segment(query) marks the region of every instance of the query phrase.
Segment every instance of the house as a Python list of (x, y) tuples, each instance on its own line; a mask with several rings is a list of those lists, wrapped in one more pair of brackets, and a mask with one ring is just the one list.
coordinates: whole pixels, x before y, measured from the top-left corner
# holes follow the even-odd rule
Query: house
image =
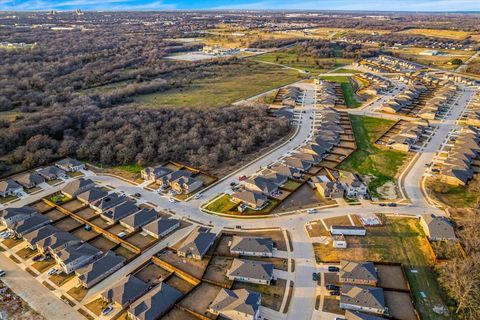
[(24, 220), (38, 213), (35, 209), (29, 206), (22, 206), (24, 207), (16, 208), (7, 208), (1, 211), (0, 216), (0, 222), (1, 222), (5, 225), (11, 224), (17, 221), (19, 221)]
[(377, 272), (375, 266), (372, 262), (361, 262), (342, 260), (340, 263), (339, 281), (342, 283), (356, 284), (365, 285), (376, 286), (378, 282), (378, 277)]
[(382, 288), (356, 285), (345, 284), (341, 286), (340, 294), (341, 292), (340, 301), (340, 308), (350, 310), (362, 311), (377, 314), (384, 314), (389, 312), (385, 304), (384, 292)]
[(102, 255), (101, 251), (88, 243), (83, 243), (77, 245), (67, 246), (64, 248), (55, 252), (53, 256), (62, 269), (64, 273), (69, 274), (81, 267), (82, 267), (92, 262), (97, 259)]
[(216, 297), (210, 305), (208, 309), (209, 312), (215, 315), (221, 315), (223, 318), (231, 320), (255, 320), (259, 319), (261, 300), (261, 296), (259, 293), (246, 289), (229, 290), (229, 289), (222, 288), (219, 292)]
[(273, 270), (274, 268), (272, 263), (250, 260), (239, 259), (235, 258), (232, 263), (231, 267), (227, 272), (227, 278), (233, 281), (237, 281), (246, 282), (257, 284), (264, 284), (269, 285), (273, 278)]
[(0, 181), (0, 196), (6, 198), (4, 197), (11, 196), (21, 194), (23, 191), (23, 187), (12, 179), (8, 179), (6, 180)]
[(420, 223), (429, 240), (434, 241), (457, 241), (457, 240), (453, 226), (449, 220), (443, 217), (436, 216), (432, 214), (422, 214), (420, 217)]
[(230, 253), (233, 254), (247, 256), (273, 257), (274, 244), (271, 238), (259, 237), (237, 236), (233, 236), (230, 246)]
[(150, 181), (155, 181), (160, 178), (172, 172), (172, 170), (166, 167), (162, 166), (158, 166), (156, 167), (146, 167), (145, 169), (141, 170), (141, 175), (142, 179)]
[(318, 177), (312, 177), (311, 179), (315, 186), (317, 190), (323, 198), (328, 199), (341, 199), (343, 198), (345, 194), (345, 190), (342, 184), (338, 182), (330, 181), (320, 181), (319, 182)]
[(128, 318), (134, 320), (154, 320), (159, 319), (168, 312), (183, 295), (183, 293), (163, 281), (161, 283), (136, 301), (132, 303), (128, 310)]
[(166, 175), (162, 176), (158, 179), (157, 178), (157, 183), (162, 187), (164, 188), (169, 187), (172, 182), (180, 178), (184, 177), (184, 178), (192, 176), (192, 172), (191, 172), (187, 170), (177, 170)]
[(45, 182), (45, 179), (37, 173), (35, 172), (28, 172), (26, 173), (21, 175), (15, 178), (14, 179), (14, 180), (25, 188), (30, 189), (36, 187), (37, 185)]
[[(129, 201), (125, 201), (115, 206), (103, 211), (100, 216), (112, 224), (114, 223), (126, 217), (127, 217), (140, 210), (138, 206), (133, 202)], [(108, 207), (104, 201), (102, 208)], [(110, 196), (108, 196), (103, 199), (106, 199)]]
[(71, 198), (74, 198), (83, 193), (93, 188), (95, 185), (93, 181), (89, 179), (85, 179), (81, 178), (72, 181), (67, 184), (62, 188), (61, 192), (65, 195)]
[(363, 313), (358, 311), (354, 311), (346, 310), (345, 315), (345, 320), (384, 320), (385, 318), (377, 316), (370, 314)]
[(143, 226), (142, 230), (153, 237), (157, 239), (164, 237), (180, 227), (180, 221), (176, 219), (163, 218), (159, 218)]
[(333, 225), (330, 227), (330, 231), (332, 235), (357, 236), (365, 236), (366, 234), (366, 230), (364, 227), (360, 226), (339, 226)]
[(66, 178), (67, 176), (65, 172), (61, 169), (55, 166), (50, 166), (37, 170), (38, 174), (47, 180), (51, 181), (60, 178)]
[(206, 253), (213, 244), (216, 238), (216, 234), (213, 233), (204, 228), (197, 228), (189, 234), (183, 242), (181, 246), (177, 251), (177, 253), (179, 256), (192, 258), (196, 260), (201, 260)]
[(284, 159), (284, 163), (285, 165), (295, 169), (297, 169), (302, 172), (306, 172), (314, 165), (310, 162), (308, 162), (295, 157), (288, 157)]
[(336, 248), (340, 248), (342, 249), (347, 248), (347, 243), (345, 237), (342, 235), (333, 235), (332, 237), (333, 243), (333, 247)]
[(345, 191), (345, 195), (350, 198), (365, 197), (368, 191), (367, 185), (360, 180), (359, 176), (353, 173), (344, 171), (339, 171), (337, 179), (343, 187)]
[(77, 199), (82, 202), (89, 205), (107, 196), (108, 192), (97, 187), (93, 187), (88, 189), (84, 192), (77, 195)]
[(272, 171), (282, 175), (286, 176), (291, 179), (299, 180), (303, 178), (303, 175), (300, 170), (282, 164), (278, 164), (271, 167)]
[(139, 230), (142, 227), (148, 224), (158, 218), (157, 212), (153, 209), (142, 208), (143, 209), (120, 220), (120, 224), (127, 228), (131, 232)]
[(76, 246), (82, 243), (80, 239), (68, 232), (60, 231), (40, 240), (35, 244), (39, 252), (43, 254), (47, 252), (52, 254), (65, 248), (68, 246)]
[(245, 188), (253, 192), (256, 192), (261, 193), (267, 196), (268, 196), (272, 195), (278, 191), (278, 185), (273, 181), (263, 176), (256, 176), (245, 181)]
[(105, 302), (109, 303), (113, 303), (122, 308), (126, 307), (132, 303), (140, 297), (145, 294), (148, 289), (148, 285), (143, 281), (132, 275), (128, 275), (128, 276), (117, 283), (111, 288), (102, 293), (102, 297)]
[(90, 203), (90, 207), (97, 211), (101, 213), (122, 203), (126, 201), (127, 197), (123, 195), (119, 195), (115, 193), (111, 193), (106, 196), (94, 201)]
[(276, 172), (272, 172), (265, 175), (264, 176), (266, 179), (272, 182), (278, 186), (281, 186), (285, 184), (288, 180), (288, 176)]
[(36, 249), (36, 244), (40, 241), (60, 231), (59, 229), (51, 225), (48, 224), (44, 226), (30, 232), (26, 233), (23, 235), (23, 239), (27, 242), (28, 247), (33, 250)]
[(76, 275), (80, 284), (85, 288), (90, 288), (121, 268), (123, 266), (126, 259), (123, 257), (118, 255), (111, 251), (107, 251), (107, 253), (91, 263), (74, 271)]
[(171, 188), (178, 194), (189, 194), (197, 190), (203, 186), (203, 182), (201, 180), (191, 177), (180, 177), (170, 183)]
[(260, 210), (267, 206), (268, 204), (268, 198), (264, 195), (260, 193), (256, 192), (248, 191), (241, 191), (239, 192), (235, 192), (235, 193), (231, 195), (230, 201), (234, 202), (235, 203), (240, 203), (254, 210)]
[(31, 216), (25, 219), (17, 221), (7, 224), (7, 228), (18, 237), (23, 237), (23, 235), (38, 229), (51, 223), (52, 221), (47, 216), (37, 213), (36, 213)]
[(63, 170), (67, 172), (76, 172), (85, 169), (85, 165), (79, 161), (75, 159), (69, 158), (65, 158), (55, 163), (56, 166)]

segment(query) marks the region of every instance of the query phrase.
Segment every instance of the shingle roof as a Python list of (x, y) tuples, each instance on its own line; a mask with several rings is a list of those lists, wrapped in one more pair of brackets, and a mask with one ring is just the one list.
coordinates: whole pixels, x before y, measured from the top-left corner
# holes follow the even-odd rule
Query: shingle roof
[(63, 192), (69, 195), (75, 195), (78, 191), (79, 190), (88, 186), (93, 187), (94, 185), (93, 181), (89, 179), (85, 179), (81, 178), (72, 181), (67, 184), (63, 187), (62, 192)]
[(271, 238), (255, 237), (233, 236), (231, 245), (230, 250), (233, 251), (258, 252), (257, 253), (273, 253), (273, 242)]
[(358, 262), (342, 260), (340, 263), (340, 271), (339, 275), (340, 279), (354, 279), (370, 281), (378, 281), (378, 276), (374, 264), (371, 262)]
[(45, 179), (37, 173), (35, 172), (28, 172), (26, 173), (21, 175), (15, 178), (15, 180), (19, 183), (24, 185), (28, 185), (32, 183), (35, 184), (39, 184), (45, 182)]
[(94, 187), (78, 195), (77, 198), (78, 198), (88, 203), (92, 203), (107, 196), (108, 194), (109, 193), (97, 187)]
[(259, 293), (246, 289), (242, 289), (232, 290), (222, 288), (210, 306), (210, 309), (214, 310), (220, 314), (224, 312), (233, 311), (254, 316), (257, 312), (260, 306), (259, 301), (261, 297)]
[(112, 193), (95, 201), (91, 203), (91, 205), (103, 211), (107, 210), (124, 202), (127, 200), (126, 196), (115, 194), (117, 193)]
[(139, 207), (134, 203), (129, 201), (127, 201), (120, 204), (110, 208), (102, 213), (102, 216), (104, 216), (115, 221), (117, 221), (126, 217), (138, 211), (139, 211)]
[(237, 192), (233, 194), (232, 193), (232, 198), (235, 198), (239, 200), (248, 204), (252, 204), (252, 203), (259, 207), (262, 207), (268, 200), (268, 198), (264, 195), (257, 192), (247, 191), (240, 191), (242, 192)]
[(102, 293), (102, 296), (106, 299), (117, 303), (123, 305), (130, 301), (144, 292), (148, 289), (148, 285), (144, 282), (133, 275), (129, 275), (113, 286), (113, 287)]
[(369, 314), (363, 313), (358, 311), (354, 311), (346, 310), (345, 315), (345, 319), (348, 320), (384, 320), (385, 318), (380, 317)]
[(121, 221), (122, 223), (131, 227), (135, 229), (139, 228), (151, 222), (157, 218), (158, 216), (157, 212), (153, 209), (150, 209), (144, 208), (139, 211), (122, 219)]
[(382, 288), (376, 287), (343, 284), (341, 288), (341, 292), (340, 303), (342, 303), (365, 307), (372, 308), (385, 309), (385, 302), (383, 290)]
[(434, 238), (451, 239), (456, 239), (454, 229), (451, 223), (445, 218), (441, 217), (437, 217), (433, 215), (429, 214), (423, 214), (422, 217), (427, 225), (430, 233), (430, 237)]
[(28, 218), (23, 220), (17, 221), (10, 225), (10, 228), (14, 230), (16, 234), (22, 235), (25, 233), (27, 233), (37, 229), (47, 224), (52, 222), (47, 216), (36, 213)]
[(160, 235), (161, 234), (168, 230), (179, 223), (178, 219), (160, 218), (149, 223), (142, 228), (154, 234)]
[(269, 263), (251, 260), (239, 259), (235, 258), (230, 268), (227, 273), (227, 276), (241, 277), (257, 279), (270, 281), (273, 276), (273, 270), (274, 268), (272, 263)]
[(7, 208), (2, 211), (0, 215), (3, 219), (10, 219), (14, 217), (19, 215), (23, 216), (24, 215), (28, 216), (37, 213), (37, 211), (33, 208), (29, 206), (22, 206), (24, 207), (16, 208)]
[(78, 258), (83, 257), (89, 258), (95, 256), (100, 255), (101, 251), (88, 243), (84, 243), (74, 246), (68, 246), (61, 250), (56, 253), (57, 258), (61, 260), (63, 263), (67, 264), (78, 259)]
[(217, 235), (209, 231), (200, 231), (198, 228), (191, 232), (182, 244), (181, 248), (178, 251), (194, 255), (203, 256), (208, 250), (213, 243)]
[(23, 236), (24, 239), (33, 246), (38, 242), (60, 231), (59, 229), (51, 225), (46, 225), (38, 229), (25, 234)]
[(154, 320), (159, 318), (172, 308), (173, 306), (183, 295), (180, 291), (167, 284), (162, 281), (159, 285), (150, 291), (131, 305), (128, 312), (134, 315), (137, 319), (146, 320)]
[(7, 192), (7, 191), (21, 188), (23, 187), (12, 179), (8, 179), (6, 180), (0, 181), (0, 192)]
[(76, 270), (79, 280), (85, 283), (89, 283), (102, 276), (109, 273), (109, 270), (114, 269), (120, 264), (124, 264), (125, 258), (118, 255), (111, 251), (107, 251), (107, 253), (95, 261), (88, 265), (77, 270)]

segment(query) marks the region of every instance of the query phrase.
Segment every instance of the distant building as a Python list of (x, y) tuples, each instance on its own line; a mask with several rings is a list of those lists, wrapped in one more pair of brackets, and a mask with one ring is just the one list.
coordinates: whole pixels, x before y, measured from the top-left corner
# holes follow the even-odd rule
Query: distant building
[(156, 167), (148, 167), (144, 169), (141, 171), (141, 175), (142, 179), (150, 181), (155, 181), (160, 178), (172, 172), (172, 170), (166, 167), (162, 166), (158, 166)]
[(333, 235), (332, 237), (333, 243), (333, 247), (336, 248), (343, 248), (341, 249), (347, 248), (347, 243), (345, 237), (342, 235)]
[(51, 181), (60, 178), (66, 178), (66, 174), (65, 171), (55, 166), (50, 166), (37, 170), (38, 174), (43, 177), (47, 180)]
[(95, 186), (95, 185), (92, 180), (80, 178), (72, 181), (65, 185), (61, 191), (63, 194), (71, 198), (77, 197), (78, 195), (87, 191)]
[(6, 198), (4, 197), (10, 196), (17, 195), (23, 192), (23, 187), (12, 179), (8, 179), (6, 180), (0, 181), (0, 196)]
[(45, 182), (45, 179), (37, 173), (35, 172), (28, 172), (26, 173), (14, 178), (15, 181), (24, 187), (24, 188), (29, 189), (33, 188), (40, 184)]
[(365, 227), (359, 226), (339, 226), (333, 225), (330, 227), (330, 231), (332, 235), (356, 236), (364, 236), (366, 235), (366, 231)]
[(260, 193), (251, 191), (240, 191), (235, 193), (231, 195), (230, 201), (235, 203), (239, 203), (254, 210), (260, 210), (266, 207), (269, 203), (268, 198), (264, 195)]
[(78, 171), (83, 170), (85, 169), (85, 165), (79, 161), (75, 159), (69, 158), (65, 158), (55, 163), (56, 166), (63, 170), (67, 172), (74, 172)]

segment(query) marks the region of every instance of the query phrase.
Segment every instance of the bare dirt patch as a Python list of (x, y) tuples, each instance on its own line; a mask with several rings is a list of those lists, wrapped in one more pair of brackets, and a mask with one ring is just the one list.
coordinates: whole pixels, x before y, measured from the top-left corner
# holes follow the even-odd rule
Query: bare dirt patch
[(211, 260), (203, 277), (203, 279), (209, 280), (219, 284), (230, 285), (232, 284), (232, 281), (227, 278), (226, 274), (231, 265), (233, 261), (233, 257), (228, 257), (214, 256)]
[(407, 279), (406, 280), (402, 271), (402, 267), (399, 265), (388, 265), (376, 264), (377, 271), (379, 279), (378, 286), (385, 289), (404, 290), (408, 290)]
[(189, 274), (199, 279), (201, 278), (208, 265), (208, 260), (206, 259), (200, 260), (200, 261), (192, 259), (177, 256), (176, 254), (169, 250), (165, 250), (157, 255), (160, 259)]
[(216, 317), (208, 312), (207, 311), (208, 308), (222, 288), (212, 285), (206, 283), (202, 283), (201, 285), (196, 288), (185, 297), (180, 303), (181, 306), (188, 309), (208, 317), (211, 319), (216, 319)]
[(166, 282), (166, 283), (175, 288), (184, 294), (185, 294), (191, 291), (194, 287), (195, 286), (186, 281), (176, 275), (172, 275)]
[(385, 305), (389, 308), (390, 314), (394, 319), (403, 320), (414, 320), (416, 319), (414, 306), (413, 305), (409, 293), (385, 290), (384, 292), (385, 298)]

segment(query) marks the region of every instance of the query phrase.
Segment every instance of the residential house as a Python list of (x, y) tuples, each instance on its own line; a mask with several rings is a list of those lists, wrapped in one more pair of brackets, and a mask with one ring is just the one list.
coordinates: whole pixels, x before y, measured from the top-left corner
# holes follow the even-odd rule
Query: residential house
[(274, 268), (272, 263), (250, 260), (239, 259), (235, 258), (232, 263), (231, 267), (227, 272), (227, 278), (233, 281), (249, 282), (249, 283), (269, 285), (273, 278), (273, 270)]
[(55, 166), (50, 166), (37, 170), (38, 174), (47, 180), (51, 181), (57, 179), (62, 178), (66, 178), (67, 176), (65, 172), (61, 169)]
[(204, 228), (197, 228), (191, 232), (183, 242), (181, 246), (177, 251), (177, 253), (179, 256), (192, 258), (196, 260), (201, 260), (206, 253), (213, 244), (217, 235)]
[(143, 226), (142, 230), (153, 237), (157, 239), (164, 237), (180, 227), (180, 221), (176, 219), (164, 218), (159, 218)]
[(158, 218), (158, 213), (153, 209), (142, 208), (143, 209), (120, 220), (120, 224), (127, 228), (131, 232), (137, 231), (142, 227), (150, 223)]
[(184, 177), (184, 178), (192, 176), (192, 172), (191, 172), (187, 170), (179, 170), (172, 172), (157, 179), (157, 183), (161, 186), (160, 187), (166, 188), (169, 187), (172, 182), (180, 178)]
[(82, 267), (94, 261), (99, 258), (102, 254), (102, 252), (93, 246), (88, 243), (83, 243), (78, 245), (68, 246), (54, 253), (53, 256), (62, 269), (64, 273), (69, 274)]
[(297, 169), (302, 172), (307, 172), (313, 166), (311, 162), (308, 162), (295, 157), (288, 157), (284, 159), (284, 164), (290, 167)]
[(245, 181), (245, 185), (246, 189), (251, 190), (249, 191), (261, 193), (267, 196), (268, 196), (272, 195), (278, 191), (278, 185), (273, 181), (263, 176), (256, 176)]
[(85, 165), (79, 161), (75, 159), (69, 158), (65, 158), (55, 163), (56, 166), (63, 170), (67, 172), (76, 172), (85, 169)]
[(102, 297), (104, 301), (108, 303), (112, 303), (122, 308), (126, 307), (146, 293), (148, 289), (148, 285), (143, 281), (132, 275), (128, 275), (128, 276), (117, 283), (111, 288), (102, 293)]
[(82, 240), (68, 232), (60, 231), (40, 240), (35, 244), (39, 252), (43, 254), (48, 252), (48, 253), (52, 254), (65, 248), (68, 246), (76, 246), (82, 243)]
[(24, 187), (24, 188), (29, 189), (33, 188), (40, 184), (45, 182), (45, 179), (37, 173), (35, 172), (28, 172), (14, 178), (15, 181)]
[(365, 197), (368, 191), (367, 185), (360, 180), (359, 176), (353, 173), (344, 171), (339, 171), (337, 178), (340, 183), (343, 187), (345, 191), (345, 195), (350, 198)]
[(100, 200), (108, 195), (108, 192), (97, 187), (92, 187), (81, 193), (77, 195), (77, 199), (82, 202), (86, 204), (90, 205), (96, 201)]
[(340, 304), (340, 308), (349, 310), (353, 310), (367, 312), (377, 314), (385, 314), (389, 312), (385, 304), (385, 301), (383, 289), (378, 287), (363, 286), (357, 285), (344, 284), (341, 288)]
[(91, 263), (83, 267), (77, 269), (75, 272), (79, 282), (84, 288), (90, 288), (118, 270), (123, 266), (126, 259), (123, 257), (118, 255), (111, 251), (107, 251), (107, 253)]
[(342, 260), (340, 263), (339, 282), (346, 284), (352, 284), (365, 285), (376, 286), (378, 282), (378, 277), (377, 272), (375, 266), (372, 262), (361, 262)]
[(451, 223), (447, 218), (433, 215), (434, 214), (422, 214), (420, 217), (420, 223), (429, 240), (434, 241), (457, 241), (453, 225)]
[(281, 186), (285, 184), (288, 180), (288, 176), (278, 173), (275, 172), (264, 175), (264, 177), (278, 186)]
[(23, 191), (23, 187), (12, 179), (8, 179), (6, 180), (0, 181), (0, 196), (6, 198), (4, 197), (11, 196), (21, 194)]
[(123, 202), (127, 201), (127, 197), (123, 195), (119, 195), (115, 193), (111, 193), (106, 196), (94, 201), (90, 203), (90, 207), (99, 212), (102, 213), (107, 210), (116, 206), (123, 203)]
[(259, 237), (237, 236), (233, 236), (230, 246), (230, 253), (233, 254), (247, 256), (273, 257), (274, 244), (271, 238)]
[(189, 194), (197, 190), (203, 186), (203, 182), (201, 180), (191, 177), (180, 177), (170, 183), (171, 188), (178, 194)]
[(238, 192), (235, 192), (235, 193), (231, 195), (230, 201), (234, 202), (235, 203), (241, 203), (241, 204), (254, 210), (260, 210), (267, 206), (269, 201), (267, 197), (261, 193), (249, 191), (242, 191)]
[[(137, 212), (141, 209), (133, 202), (129, 201), (125, 201), (115, 206), (105, 210), (101, 213), (101, 217), (107, 221), (112, 224)], [(107, 205), (103, 205), (102, 208), (109, 206)], [(105, 199), (109, 197), (107, 196)]]
[(0, 222), (1, 222), (5, 225), (11, 224), (18, 221), (24, 220), (38, 213), (35, 209), (29, 206), (22, 206), (24, 207), (16, 208), (7, 208), (1, 211), (0, 218)]
[(161, 283), (136, 301), (132, 303), (128, 310), (128, 318), (134, 320), (154, 320), (159, 319), (174, 307), (175, 303), (183, 296), (183, 293), (163, 281)]
[(340, 182), (328, 181), (323, 181), (318, 177), (315, 176), (311, 178), (311, 179), (313, 183), (317, 190), (323, 198), (328, 199), (341, 199), (343, 198), (345, 194), (345, 190), (343, 186)]
[(259, 318), (261, 301), (261, 296), (259, 293), (246, 289), (229, 290), (229, 289), (222, 288), (208, 308), (209, 312), (215, 315), (219, 315), (226, 319), (233, 320), (258, 320)]
[(361, 226), (343, 226), (331, 225), (330, 230), (331, 234), (334, 235), (355, 236), (364, 236), (366, 235), (366, 231), (365, 227)]
[(51, 225), (48, 224), (44, 226), (23, 235), (23, 239), (27, 242), (28, 247), (33, 250), (36, 249), (36, 244), (40, 241), (47, 238), (52, 235), (60, 231), (59, 229)]
[(385, 318), (377, 316), (370, 314), (363, 313), (358, 311), (354, 311), (346, 310), (345, 315), (345, 320), (385, 320)]
[(65, 195), (71, 198), (74, 198), (83, 193), (93, 188), (95, 185), (93, 181), (89, 179), (85, 179), (81, 178), (72, 181), (67, 184), (62, 188), (61, 192)]
[(36, 213), (31, 216), (25, 219), (17, 221), (7, 224), (7, 228), (18, 237), (22, 237), (26, 234), (49, 224), (53, 221), (46, 216), (38, 213)]
[(146, 167), (145, 169), (141, 170), (141, 175), (142, 179), (150, 181), (155, 181), (160, 178), (172, 172), (172, 170), (166, 167), (162, 166), (158, 166), (156, 167)]
[(278, 164), (271, 167), (272, 171), (282, 175), (286, 176), (291, 179), (298, 180), (302, 179), (303, 175), (300, 170), (282, 164)]

